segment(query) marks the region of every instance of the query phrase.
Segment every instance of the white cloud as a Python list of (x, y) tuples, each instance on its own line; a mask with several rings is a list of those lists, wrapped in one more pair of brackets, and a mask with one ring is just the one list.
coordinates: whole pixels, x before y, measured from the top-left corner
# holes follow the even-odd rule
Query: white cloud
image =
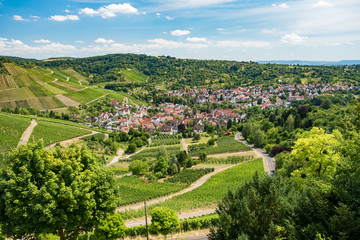
[(5, 38), (0, 38), (0, 53), (5, 54), (23, 56), (30, 56), (38, 55), (39, 53), (43, 56), (47, 55), (49, 56), (60, 55), (64, 56), (64, 54), (72, 54), (76, 49), (74, 46), (51, 42), (51, 43), (39, 45), (40, 46), (30, 46), (26, 44), (19, 40), (13, 39), (9, 40)]
[(203, 7), (208, 6), (217, 5), (234, 2), (237, 0), (157, 0), (161, 5), (162, 10), (170, 10), (177, 9), (192, 8)]
[(267, 47), (271, 45), (267, 42), (261, 41), (241, 41), (229, 40), (225, 40), (223, 41), (219, 41), (215, 43), (215, 46), (229, 48), (235, 47), (236, 48), (242, 47), (246, 48), (251, 47)]
[(66, 13), (70, 13), (71, 11), (67, 9), (65, 9), (64, 12)]
[(42, 39), (38, 40), (34, 40), (35, 43), (50, 43), (51, 41), (45, 39)]
[(277, 7), (284, 8), (285, 9), (291, 7), (289, 5), (285, 3), (280, 3), (282, 4), (272, 4), (273, 7)]
[(204, 42), (205, 42), (205, 43), (209, 41), (205, 38), (202, 38), (194, 37), (192, 38), (186, 38), (187, 41), (195, 43)]
[(172, 49), (179, 48), (184, 48), (197, 49), (206, 48), (210, 45), (206, 44), (190, 43), (186, 43), (168, 40), (160, 38), (161, 39), (152, 39), (147, 41), (153, 44), (151, 45), (145, 45), (146, 48), (157, 48), (161, 49), (166, 48)]
[(114, 43), (114, 41), (110, 39), (108, 40), (107, 40), (103, 38), (97, 38), (95, 41), (95, 43), (99, 43), (108, 44)]
[(320, 1), (315, 4), (312, 5), (315, 7), (331, 7), (334, 5), (330, 3), (325, 1)]
[(114, 17), (118, 14), (138, 14), (138, 10), (132, 6), (128, 3), (123, 3), (125, 4), (112, 4), (105, 6), (98, 8), (100, 9), (95, 10), (91, 8), (88, 8), (80, 9), (79, 14), (83, 14), (91, 16), (99, 15), (103, 18), (109, 18)]
[(35, 19), (39, 19), (41, 17), (32, 15), (30, 17)]
[(22, 16), (18, 15), (14, 15), (13, 18), (14, 20), (19, 21), (29, 21), (27, 19), (23, 19)]
[(169, 16), (165, 16), (166, 19), (170, 21), (176, 19), (174, 18)]
[(281, 41), (285, 43), (296, 44), (300, 44), (305, 43), (308, 39), (308, 37), (306, 36), (300, 36), (294, 33), (290, 33), (292, 34), (286, 34), (282, 36), (281, 37)]
[(224, 28), (217, 28), (216, 30), (220, 31), (224, 31)]
[(62, 22), (63, 21), (72, 20), (76, 21), (80, 19), (79, 18), (77, 15), (53, 15), (55, 16), (50, 16), (49, 20), (58, 21)]
[(174, 36), (182, 36), (190, 34), (190, 31), (186, 30), (173, 30), (175, 31), (171, 31), (170, 34)]
[(84, 43), (84, 41), (78, 40), (74, 41), (77, 43)]
[(162, 14), (160, 13), (156, 13), (156, 16), (160, 16)]

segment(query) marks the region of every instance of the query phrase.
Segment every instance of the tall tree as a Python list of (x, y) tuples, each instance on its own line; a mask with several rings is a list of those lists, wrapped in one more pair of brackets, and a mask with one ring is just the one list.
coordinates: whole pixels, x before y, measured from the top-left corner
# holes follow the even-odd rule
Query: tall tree
[(9, 168), (1, 173), (0, 184), (0, 222), (4, 233), (10, 237), (17, 238), (27, 238), (36, 236), (42, 233), (49, 233), (58, 234), (61, 240), (69, 239), (71, 237), (75, 237), (82, 232), (92, 231), (98, 221), (114, 211), (116, 207), (117, 192), (113, 175), (100, 166), (87, 149), (75, 146), (65, 149), (58, 149), (54, 151), (44, 150), (42, 142), (23, 146), (11, 154), (9, 161)]

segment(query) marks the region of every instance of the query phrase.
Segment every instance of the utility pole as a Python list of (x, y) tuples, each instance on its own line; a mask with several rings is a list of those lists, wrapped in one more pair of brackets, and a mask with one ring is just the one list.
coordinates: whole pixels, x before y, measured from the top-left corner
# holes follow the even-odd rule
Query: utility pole
[(146, 228), (147, 240), (149, 240), (149, 233), (148, 229), (147, 214), (146, 201), (144, 201), (145, 213), (145, 218)]

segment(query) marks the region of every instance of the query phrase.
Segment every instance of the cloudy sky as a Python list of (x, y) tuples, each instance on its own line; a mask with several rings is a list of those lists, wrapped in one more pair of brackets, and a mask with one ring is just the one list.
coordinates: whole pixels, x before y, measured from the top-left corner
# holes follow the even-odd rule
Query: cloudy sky
[(245, 61), (268, 60), (349, 60), (360, 59), (360, 0), (291, 0), (287, 1), (251, 0), (120, 0), (0, 0), (0, 55), (9, 55), (41, 59), (61, 56), (82, 57), (114, 53), (143, 53), (156, 56), (165, 55), (183, 58), (212, 59), (221, 59)]

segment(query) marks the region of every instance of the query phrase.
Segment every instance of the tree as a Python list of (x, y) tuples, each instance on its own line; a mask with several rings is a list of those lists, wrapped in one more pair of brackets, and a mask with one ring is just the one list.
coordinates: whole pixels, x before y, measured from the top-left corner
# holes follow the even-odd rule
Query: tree
[(155, 164), (154, 171), (159, 177), (165, 177), (167, 172), (168, 162), (164, 157), (160, 157), (156, 162)]
[(230, 118), (227, 123), (227, 129), (230, 129), (232, 127), (233, 123), (233, 122)]
[(98, 225), (97, 223), (94, 233), (96, 239), (103, 240), (114, 240), (120, 238), (124, 238), (125, 236), (125, 231), (126, 227), (124, 222), (120, 214), (116, 213), (114, 213), (107, 218), (102, 220), (101, 219)]
[(178, 131), (181, 133), (185, 132), (186, 126), (182, 123), (178, 125)]
[(148, 167), (147, 163), (140, 160), (135, 160), (131, 162), (129, 166), (129, 170), (135, 175), (139, 175), (147, 172), (148, 171)]
[(152, 219), (151, 220), (151, 224), (150, 228), (151, 232), (155, 233), (156, 234), (162, 234), (166, 238), (167, 235), (174, 232), (179, 231), (180, 227), (180, 225), (178, 217), (174, 211), (168, 208), (162, 207), (157, 207), (152, 210), (151, 215)]
[(295, 123), (295, 119), (294, 119), (293, 115), (290, 114), (287, 119), (286, 121), (286, 125), (285, 127), (288, 132), (291, 132), (294, 128)]
[(131, 145), (130, 143), (128, 147), (125, 151), (126, 153), (130, 153), (130, 154), (135, 152), (136, 150), (137, 145), (135, 143), (131, 143)]
[(3, 233), (14, 238), (34, 237), (43, 233), (59, 234), (61, 240), (72, 238), (83, 232), (92, 231), (97, 222), (116, 210), (117, 192), (114, 175), (100, 166), (93, 155), (86, 149), (73, 145), (68, 148), (59, 148), (55, 151), (44, 150), (42, 141), (21, 147), (10, 155), (8, 168), (0, 174), (0, 221)]
[(201, 137), (202, 136), (198, 133), (196, 134), (195, 134), (193, 139), (196, 141), (199, 141)]
[(254, 145), (257, 147), (262, 147), (264, 145), (265, 141), (265, 135), (263, 131), (259, 129), (255, 131), (253, 135), (254, 135)]

